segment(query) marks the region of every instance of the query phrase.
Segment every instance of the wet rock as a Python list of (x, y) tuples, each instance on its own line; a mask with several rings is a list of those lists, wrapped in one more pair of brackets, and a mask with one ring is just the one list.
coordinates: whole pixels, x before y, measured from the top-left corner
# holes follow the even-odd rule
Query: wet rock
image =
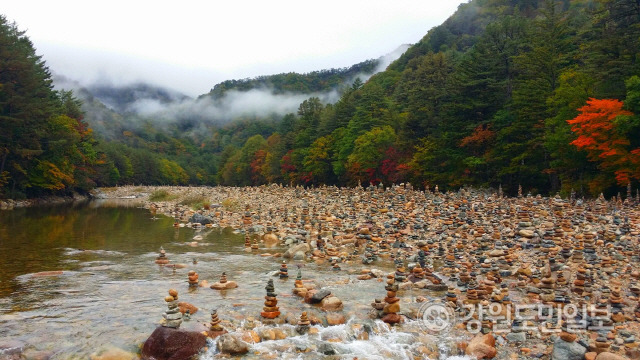
[(142, 359), (168, 360), (187, 359), (196, 354), (206, 345), (206, 336), (201, 333), (197, 332), (181, 330), (165, 327), (158, 327), (144, 343), (141, 354)]
[(0, 354), (6, 355), (10, 355), (19, 354), (23, 351), (26, 345), (24, 342), (18, 340), (8, 339), (0, 340)]
[(287, 250), (283, 255), (283, 257), (288, 258), (292, 258), (296, 253), (301, 252), (305, 253), (310, 251), (310, 249), (309, 245), (305, 243), (301, 243), (301, 244), (294, 245)]
[(225, 334), (218, 337), (217, 343), (217, 347), (220, 352), (227, 354), (235, 355), (246, 354), (249, 350), (249, 344), (231, 334)]
[(483, 359), (491, 359), (495, 357), (497, 353), (495, 346), (495, 339), (491, 333), (484, 335), (480, 334), (476, 335), (470, 342), (465, 350), (465, 354), (475, 356), (478, 360)]
[(180, 302), (178, 303), (179, 311), (183, 314), (188, 310), (191, 315), (195, 314), (198, 310), (199, 309), (195, 306), (189, 303), (185, 302)]
[(244, 341), (248, 343), (257, 343), (261, 341), (261, 339), (259, 335), (254, 331), (253, 330), (249, 330), (242, 333), (241, 339)]
[(331, 344), (327, 342), (324, 342), (318, 345), (318, 349), (317, 351), (325, 355), (336, 355), (337, 353), (335, 347)]
[(58, 276), (63, 275), (63, 271), (42, 271), (44, 272), (40, 272), (32, 274), (30, 275), (33, 277), (41, 277)]
[(337, 311), (342, 310), (343, 306), (342, 301), (338, 298), (335, 296), (331, 295), (331, 296), (324, 297), (321, 302), (321, 306), (324, 311)]
[(203, 225), (210, 224), (212, 223), (212, 219), (208, 217), (198, 213), (195, 213), (194, 215), (189, 218), (189, 222), (194, 223), (199, 223)]
[(559, 337), (557, 337), (553, 345), (552, 360), (582, 360), (587, 349), (578, 342), (567, 342), (563, 340)]
[[(331, 291), (326, 289), (322, 289), (312, 293), (308, 302), (312, 304), (319, 303), (326, 297), (330, 295), (331, 295)], [(306, 297), (305, 300), (306, 302)]]
[(327, 323), (331, 326), (336, 325), (340, 325), (346, 323), (346, 319), (344, 315), (340, 313), (334, 313), (328, 313), (326, 317)]
[[(48, 351), (44, 350), (40, 351), (32, 350), (27, 350), (21, 355), (22, 359), (29, 360), (48, 360), (54, 357), (54, 351)], [(133, 354), (134, 356), (133, 360), (134, 359), (139, 359), (138, 355)]]
[(137, 354), (131, 353), (121, 349), (117, 348), (111, 348), (99, 354), (94, 354), (90, 355), (90, 360), (133, 360), (138, 359)]
[(273, 331), (275, 336), (275, 340), (282, 340), (287, 338), (287, 336), (282, 329), (278, 328), (274, 328)]

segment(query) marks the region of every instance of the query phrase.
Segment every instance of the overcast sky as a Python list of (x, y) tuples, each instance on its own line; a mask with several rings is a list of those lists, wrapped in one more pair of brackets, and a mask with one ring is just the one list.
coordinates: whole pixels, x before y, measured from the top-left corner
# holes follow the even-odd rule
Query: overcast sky
[(237, 0), (225, 1), (208, 0), (166, 1), (113, 0), (107, 1), (71, 0), (5, 0), (0, 11), (27, 34), (52, 71), (85, 83), (103, 79), (117, 84), (144, 81), (178, 90), (192, 96), (208, 92), (216, 83), (229, 79), (237, 79), (292, 71), (303, 72), (348, 66), (389, 53), (402, 44), (418, 42), (433, 26), (439, 25), (454, 12), (462, 0), (402, 0), (244, 1)]

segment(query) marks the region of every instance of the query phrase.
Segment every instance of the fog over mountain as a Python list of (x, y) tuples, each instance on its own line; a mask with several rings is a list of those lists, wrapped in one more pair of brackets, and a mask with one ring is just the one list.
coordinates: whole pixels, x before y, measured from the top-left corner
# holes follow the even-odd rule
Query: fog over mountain
[[(377, 73), (383, 71), (406, 51), (409, 45), (402, 45), (393, 52), (374, 60), (375, 64), (372, 71), (359, 72), (341, 80), (338, 86), (328, 87), (320, 91), (283, 91), (272, 86), (258, 86), (243, 90), (232, 89), (225, 92), (223, 96), (215, 98), (206, 94), (193, 98), (174, 90), (139, 82), (128, 84), (115, 83), (105, 79), (84, 85), (65, 76), (55, 75), (54, 81), (56, 88), (74, 90), (78, 97), (87, 102), (98, 101), (121, 116), (125, 116), (128, 122), (144, 119), (160, 124), (179, 122), (203, 122), (209, 124), (222, 124), (241, 116), (258, 117), (268, 115), (283, 115), (294, 112), (303, 101), (311, 97), (317, 97), (324, 103), (334, 103), (339, 99), (341, 88), (351, 86), (356, 79), (364, 82)], [(88, 122), (93, 125), (95, 108), (87, 104), (85, 108)], [(259, 77), (268, 83), (270, 78), (278, 75)], [(332, 69), (339, 72), (347, 69)], [(104, 112), (103, 108), (98, 112)]]

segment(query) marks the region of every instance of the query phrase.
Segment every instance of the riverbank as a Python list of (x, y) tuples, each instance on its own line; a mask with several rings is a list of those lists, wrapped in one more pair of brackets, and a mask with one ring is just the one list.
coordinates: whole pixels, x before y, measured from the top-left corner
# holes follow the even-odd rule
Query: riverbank
[(0, 199), (0, 210), (12, 210), (17, 208), (21, 208), (41, 206), (57, 205), (68, 204), (76, 202), (86, 201), (90, 199), (90, 195), (84, 195), (75, 193), (71, 196), (51, 196), (39, 198), (18, 200), (8, 199)]

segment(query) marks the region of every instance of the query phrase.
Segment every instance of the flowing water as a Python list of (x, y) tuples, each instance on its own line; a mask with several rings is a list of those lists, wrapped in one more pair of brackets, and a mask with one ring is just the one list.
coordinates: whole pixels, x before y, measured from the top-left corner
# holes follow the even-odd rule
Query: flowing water
[[(279, 267), (278, 259), (245, 252), (243, 236), (230, 229), (215, 228), (198, 230), (172, 227), (173, 219), (165, 217), (154, 218), (134, 200), (104, 200), (72, 206), (20, 209), (0, 213), (0, 338), (21, 344), (25, 353), (45, 353), (56, 359), (86, 358), (114, 347), (137, 354), (144, 341), (158, 325), (166, 308), (164, 298), (171, 287), (179, 290), (179, 300), (189, 302), (201, 309), (180, 327), (195, 330), (204, 330), (214, 307), (230, 332), (248, 326), (247, 318), (258, 318), (264, 301), (265, 285)], [(383, 322), (370, 320), (367, 316), (373, 299), (385, 297), (384, 284), (375, 280), (363, 281), (355, 280), (362, 264), (344, 264), (338, 273), (326, 264), (305, 263), (302, 268), (303, 278), (331, 291), (343, 301), (348, 322), (344, 325), (320, 327), (318, 333), (299, 336), (289, 324), (280, 327), (289, 336), (284, 340), (268, 341), (252, 345), (248, 358), (275, 357), (313, 359), (332, 352), (339, 358), (380, 359), (384, 358), (413, 359), (419, 346), (433, 350), (431, 358), (451, 355), (437, 349), (444, 344), (453, 344), (453, 339), (435, 339), (421, 332), (418, 321), (410, 321), (398, 329), (389, 329)], [(280, 310), (298, 318), (302, 310), (321, 315), (321, 310), (306, 304), (291, 294), (297, 269), (295, 262), (289, 262), (289, 280), (274, 279)], [(194, 269), (203, 281), (216, 282), (224, 270), (229, 280), (238, 282), (239, 288), (223, 291), (204, 288), (188, 289), (186, 273)], [(173, 269), (156, 265), (154, 261), (162, 245), (172, 263), (187, 264), (185, 268)], [(425, 291), (404, 291), (402, 307), (406, 310), (417, 305), (412, 301), (417, 295), (428, 296)], [(204, 359), (216, 358), (219, 354), (212, 342)], [(286, 250), (280, 247), (266, 248), (261, 245), (260, 253), (277, 253)], [(374, 265), (383, 270), (390, 270), (391, 263)], [(358, 334), (369, 331), (368, 341)], [(257, 333), (266, 329), (258, 326)]]

